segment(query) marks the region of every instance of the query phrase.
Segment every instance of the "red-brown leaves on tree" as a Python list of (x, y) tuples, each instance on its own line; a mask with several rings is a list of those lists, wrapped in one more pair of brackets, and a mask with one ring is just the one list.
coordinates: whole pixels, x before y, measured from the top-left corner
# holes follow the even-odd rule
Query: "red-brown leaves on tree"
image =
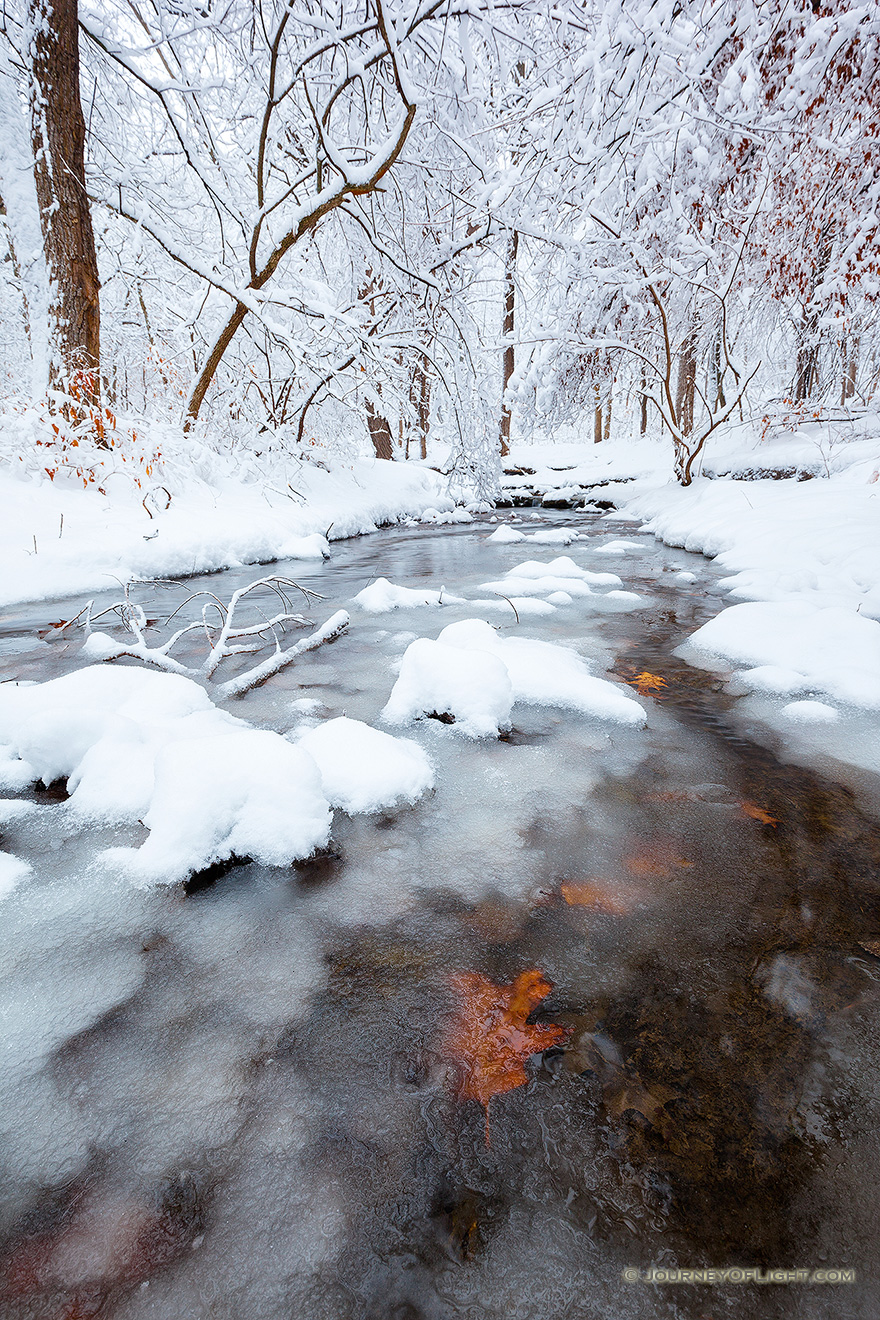
[(528, 1079), (524, 1064), (530, 1056), (567, 1041), (568, 1031), (560, 1026), (528, 1025), (527, 1018), (551, 991), (552, 985), (537, 968), (522, 972), (510, 985), (498, 985), (479, 973), (461, 973), (452, 978), (452, 987), (459, 1002), (457, 1012), (446, 1033), (443, 1043), (443, 1053), (461, 1068), (456, 1091), (461, 1100), (477, 1100), (485, 1109), (487, 1146), (489, 1139), (489, 1102), (493, 1095), (502, 1094), (525, 1084)]

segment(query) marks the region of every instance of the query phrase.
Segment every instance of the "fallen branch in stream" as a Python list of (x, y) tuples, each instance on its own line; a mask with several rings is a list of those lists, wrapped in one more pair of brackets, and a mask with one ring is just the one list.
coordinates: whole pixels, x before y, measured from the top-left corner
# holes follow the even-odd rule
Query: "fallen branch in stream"
[[(124, 600), (93, 616), (91, 601), (66, 627), (78, 622), (90, 632), (81, 653), (91, 660), (112, 661), (126, 656), (174, 674), (211, 681), (222, 663), (231, 657), (262, 652), (274, 640), (274, 652), (242, 673), (219, 684), (216, 690), (221, 700), (241, 695), (291, 664), (297, 657), (335, 639), (345, 631), (350, 621), (348, 613), (340, 609), (308, 636), (290, 646), (282, 647), (281, 639), (287, 626), (308, 627), (311, 621), (293, 609), (288, 593), (298, 589), (309, 601), (323, 598), (288, 578), (273, 575), (258, 579), (233, 593), (227, 605), (210, 591), (192, 593), (165, 621), (169, 624), (190, 602), (204, 596), (199, 619), (184, 624), (161, 645), (150, 645), (144, 635), (151, 625), (141, 605), (131, 599), (131, 583), (124, 590)], [(273, 593), (283, 607), (271, 616), (237, 627), (236, 612), (247, 598), (261, 589)], [(208, 648), (204, 661), (198, 666), (188, 666), (170, 654), (172, 648), (192, 632), (204, 633)], [(91, 632), (92, 624), (109, 614), (117, 615), (133, 639), (120, 641), (105, 632)]]

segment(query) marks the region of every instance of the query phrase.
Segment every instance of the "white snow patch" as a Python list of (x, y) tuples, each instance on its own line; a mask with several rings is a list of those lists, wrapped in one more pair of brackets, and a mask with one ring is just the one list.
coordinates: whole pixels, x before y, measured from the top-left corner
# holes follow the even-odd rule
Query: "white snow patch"
[(319, 725), (300, 738), (298, 745), (312, 756), (320, 770), (324, 792), (331, 805), (352, 814), (373, 812), (403, 803), (413, 803), (434, 785), (434, 772), (428, 756), (419, 745), (412, 741), (393, 737), (360, 721), (339, 717)]
[(514, 700), (528, 704), (557, 706), (576, 710), (601, 718), (629, 724), (645, 724), (644, 709), (613, 684), (590, 675), (585, 661), (574, 652), (560, 645), (519, 637), (501, 638), (489, 624), (478, 620), (464, 620), (445, 627), (438, 638), (439, 643), (463, 648), (474, 654), (488, 653), (499, 658), (507, 670), (513, 689)]
[(240, 728), (231, 733), (170, 742), (157, 754), (151, 805), (143, 820), (151, 835), (139, 849), (115, 848), (103, 853), (107, 862), (121, 862), (140, 880), (147, 883), (171, 883), (221, 860), (248, 857), (267, 866), (284, 866), (328, 843), (332, 815), (322, 789), (320, 771), (311, 756), (273, 732)]
[(447, 593), (442, 586), (440, 590), (424, 589), (415, 589), (397, 585), (382, 576), (358, 593), (353, 599), (365, 611), (375, 614), (389, 612), (395, 609), (463, 603), (463, 599)]
[(9, 895), (27, 875), (31, 873), (32, 867), (27, 863), (9, 853), (0, 851), (0, 899)]
[(524, 541), (526, 538), (523, 532), (511, 527), (507, 524), (503, 524), (496, 529), (491, 535), (485, 539), (490, 542), (501, 544), (506, 544)]
[(172, 881), (234, 855), (248, 856), (272, 865), (285, 865), (327, 842), (331, 817), (316, 764), (276, 733), (251, 730), (244, 722), (216, 708), (202, 687), (187, 678), (139, 668), (91, 666), (42, 684), (0, 686), (0, 750), (20, 783), (66, 779), (70, 798), (68, 809), (78, 816), (106, 823), (133, 823), (142, 820), (152, 833), (141, 849), (115, 849), (112, 854), (143, 880)]
[(784, 602), (740, 604), (727, 608), (692, 635), (685, 649), (752, 665), (769, 665), (802, 673), (809, 687), (826, 692), (842, 701), (871, 708), (880, 708), (880, 623), (840, 607), (820, 607), (805, 599)]
[(781, 713), (790, 719), (798, 722), (811, 723), (833, 723), (839, 719), (839, 710), (823, 702), (811, 700), (802, 700), (790, 703), (783, 707)]
[(509, 613), (512, 605), (520, 616), (535, 616), (548, 615), (556, 612), (554, 603), (533, 598), (509, 596), (506, 593), (496, 598), (479, 598), (468, 601), (468, 605), (473, 608), (502, 610)]
[(381, 716), (391, 724), (404, 724), (431, 713), (452, 715), (460, 732), (475, 738), (497, 735), (500, 730), (508, 728), (513, 698), (513, 689), (506, 667), (496, 656), (484, 651), (467, 651), (422, 637), (408, 647), (402, 659), (400, 672)]
[(595, 553), (605, 554), (609, 554), (625, 552), (629, 550), (636, 550), (643, 551), (647, 549), (646, 543), (622, 539), (617, 539), (606, 543), (601, 546), (596, 548)]

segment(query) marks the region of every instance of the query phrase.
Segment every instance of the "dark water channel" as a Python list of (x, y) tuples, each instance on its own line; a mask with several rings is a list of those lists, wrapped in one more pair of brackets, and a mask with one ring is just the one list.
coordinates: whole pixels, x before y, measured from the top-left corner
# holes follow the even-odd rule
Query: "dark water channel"
[[(8, 1065), (1, 1086), (0, 1315), (11, 1320), (196, 1320), (601, 1320), (610, 1317), (878, 1317), (878, 1146), (880, 1111), (880, 826), (854, 791), (747, 738), (721, 678), (679, 661), (672, 651), (725, 601), (709, 564), (613, 522), (575, 513), (533, 525), (576, 525), (591, 538), (568, 547), (486, 544), (488, 526), (390, 531), (335, 547), (329, 564), (280, 566), (328, 597), (321, 617), (377, 576), (479, 598), (478, 586), (523, 560), (567, 554), (587, 568), (618, 573), (639, 605), (586, 598), (535, 620), (459, 606), (354, 615), (350, 633), (229, 707), (257, 724), (285, 731), (302, 719), (301, 698), (376, 724), (407, 641), (474, 614), (518, 633), (576, 646), (603, 672), (624, 680), (646, 670), (666, 680), (642, 730), (555, 710), (516, 707), (510, 739), (476, 744), (434, 720), (405, 732), (425, 745), (437, 765), (437, 789), (412, 809), (336, 821), (330, 853), (284, 873), (246, 864), (184, 889), (136, 890), (90, 865), (120, 831), (76, 828), (51, 794), (37, 794), (41, 812), (6, 827), (2, 846), (34, 864), (37, 886), (0, 907)], [(451, 977), (475, 971), (501, 987), (537, 967), (554, 987), (530, 1020), (566, 1027), (569, 1042), (529, 1059), (527, 1084), (492, 1098), (489, 1146), (481, 1106), (457, 1098), (442, 1036), (456, 1009)], [(0, 676), (44, 679), (75, 666), (78, 641), (36, 639), (39, 630), (79, 609), (80, 600), (8, 610), (0, 623)], [(655, 1268), (854, 1270), (855, 1282), (628, 1283), (623, 1271)], [(205, 579), (221, 597), (257, 574), (252, 568)], [(595, 548), (619, 535), (642, 547), (599, 556)], [(149, 613), (180, 597), (143, 588)]]

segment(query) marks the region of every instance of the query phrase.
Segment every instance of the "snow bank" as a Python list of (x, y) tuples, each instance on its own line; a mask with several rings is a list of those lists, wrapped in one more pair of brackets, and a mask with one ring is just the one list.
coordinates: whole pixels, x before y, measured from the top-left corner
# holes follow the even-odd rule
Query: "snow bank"
[[(685, 650), (760, 667), (771, 666), (768, 686), (776, 691), (820, 690), (851, 704), (880, 709), (880, 622), (839, 607), (819, 608), (811, 601), (795, 600), (786, 602), (737, 604), (726, 609), (692, 635)], [(785, 671), (792, 676), (790, 686), (786, 683)]]
[(413, 803), (434, 785), (434, 771), (426, 753), (414, 742), (390, 736), (359, 721), (340, 716), (319, 725), (299, 738), (298, 746), (313, 758), (320, 771), (324, 793), (332, 806), (340, 808), (351, 814), (373, 812), (405, 803)]
[(439, 590), (425, 589), (415, 589), (397, 585), (382, 576), (358, 593), (353, 599), (363, 609), (369, 613), (384, 613), (400, 608), (408, 608), (424, 606), (441, 606), (447, 604), (462, 604), (463, 600), (446, 592), (443, 586)]
[(444, 627), (437, 640), (419, 639), (408, 647), (383, 717), (392, 723), (404, 723), (428, 714), (450, 715), (465, 734), (472, 737), (495, 736), (508, 726), (513, 702), (560, 707), (630, 725), (644, 725), (646, 718), (643, 708), (612, 683), (591, 676), (583, 659), (565, 647), (525, 638), (500, 638), (493, 627), (481, 620), (466, 620)]
[(874, 463), (858, 463), (829, 479), (743, 481), (702, 479), (685, 489), (672, 484), (642, 492), (626, 503), (627, 511), (647, 519), (646, 528), (666, 543), (708, 555), (731, 574), (721, 581), (734, 597), (764, 601), (786, 601), (795, 597), (809, 599), (818, 606), (847, 606), (870, 618), (880, 618), (880, 488)]
[[(149, 837), (139, 848), (113, 848), (103, 855), (142, 882), (170, 883), (231, 857), (249, 857), (266, 865), (285, 866), (327, 844), (334, 805), (354, 814), (412, 802), (434, 785), (433, 767), (420, 747), (346, 718), (334, 719), (309, 731), (295, 744), (275, 732), (257, 730), (214, 706), (204, 689), (185, 677), (139, 668), (95, 665), (38, 685), (0, 685), (0, 785), (7, 788), (65, 779), (70, 796), (67, 809), (81, 821), (147, 826)], [(0, 891), (19, 875), (11, 861), (0, 863)], [(13, 819), (35, 809), (29, 802), (12, 802), (2, 818)]]
[(445, 494), (445, 481), (438, 473), (416, 464), (391, 463), (365, 458), (325, 470), (304, 462), (290, 478), (302, 503), (272, 486), (221, 476), (210, 486), (191, 477), (183, 485), (170, 480), (174, 496), (166, 510), (167, 494), (158, 487), (139, 489), (121, 477), (107, 487), (107, 496), (94, 489), (79, 489), (35, 475), (18, 479), (0, 466), (0, 605), (107, 589), (116, 580), (178, 576), (289, 558), (316, 559), (327, 553), (327, 541), (367, 533), (430, 508), (444, 517), (453, 510), (453, 501)]

